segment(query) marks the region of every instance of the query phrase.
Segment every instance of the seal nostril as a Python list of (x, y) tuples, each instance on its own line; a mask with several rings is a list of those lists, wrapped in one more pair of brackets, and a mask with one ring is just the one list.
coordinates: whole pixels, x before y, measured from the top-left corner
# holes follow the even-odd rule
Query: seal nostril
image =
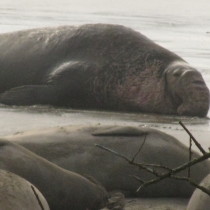
[(180, 73), (174, 73), (173, 76), (175, 77), (179, 77), (180, 75)]
[(196, 80), (191, 83), (195, 84), (202, 85), (204, 84), (203, 81), (199, 80)]

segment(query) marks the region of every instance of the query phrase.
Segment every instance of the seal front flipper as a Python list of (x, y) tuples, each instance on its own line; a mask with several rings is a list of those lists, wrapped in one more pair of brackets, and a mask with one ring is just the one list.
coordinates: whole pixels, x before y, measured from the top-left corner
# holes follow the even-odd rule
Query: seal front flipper
[(0, 103), (11, 105), (26, 105), (43, 104), (47, 104), (57, 106), (63, 106), (78, 107), (82, 108), (87, 107), (91, 107), (94, 102), (93, 100), (90, 100), (90, 97), (94, 97), (91, 93), (91, 84), (94, 77), (94, 72), (97, 68), (97, 66), (88, 62), (76, 61), (69, 61), (60, 64), (50, 71), (45, 79), (41, 85), (27, 85), (16, 87), (4, 92), (0, 96)]
[(0, 103), (6, 104), (9, 105), (25, 105), (44, 104), (54, 104), (57, 99), (54, 88), (53, 86), (45, 85), (24, 85), (26, 86), (22, 86), (10, 89), (11, 90), (6, 91), (0, 95)]
[(64, 62), (52, 70), (48, 77), (46, 81), (48, 85), (54, 87), (59, 98), (57, 105), (65, 106), (69, 106), (73, 108), (92, 108), (96, 103), (94, 94), (92, 90), (96, 72), (100, 67), (95, 63), (86, 61), (78, 60), (69, 60), (71, 61)]

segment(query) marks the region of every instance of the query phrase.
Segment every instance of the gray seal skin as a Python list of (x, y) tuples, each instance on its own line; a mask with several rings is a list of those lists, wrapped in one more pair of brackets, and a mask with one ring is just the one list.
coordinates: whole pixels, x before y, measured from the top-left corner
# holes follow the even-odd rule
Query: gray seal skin
[[(188, 210), (208, 210), (210, 207), (210, 196), (199, 189), (195, 189), (195, 190), (192, 195), (188, 204), (187, 209)], [(209, 190), (210, 190), (210, 174), (208, 174), (202, 181), (199, 185), (204, 187)]]
[(47, 201), (51, 210), (97, 210), (105, 206), (108, 198), (108, 194), (102, 186), (95, 182), (91, 181), (80, 175), (63, 169), (48, 161), (40, 157), (28, 150), (19, 145), (5, 140), (0, 140), (0, 169), (6, 170), (16, 174), (24, 178), (36, 186), (40, 190)]
[[(155, 177), (149, 173), (130, 165), (124, 160), (96, 147), (95, 144), (99, 144), (105, 146), (131, 158), (136, 154), (146, 136), (146, 141), (140, 153), (136, 158), (136, 162), (141, 162), (162, 164), (172, 168), (184, 163), (188, 160), (188, 148), (173, 137), (157, 130), (148, 128), (116, 126), (67, 126), (65, 127), (60, 127), (28, 132), (7, 137), (9, 140), (21, 145), (52, 162), (66, 169), (82, 174), (90, 175), (100, 182), (108, 191), (119, 190), (124, 192), (126, 196), (151, 197), (189, 197), (192, 193), (194, 188), (186, 182), (169, 179), (162, 181), (157, 184), (149, 186), (136, 193), (136, 190), (139, 186), (139, 182), (134, 179), (132, 175), (138, 176), (145, 181)], [(192, 179), (199, 183), (210, 171), (210, 162), (205, 161), (191, 168)], [(198, 156), (197, 152), (193, 152), (193, 158)], [(180, 176), (187, 175), (186, 171), (179, 174)]]
[(0, 210), (42, 210), (40, 209), (46, 210), (50, 210), (46, 200), (45, 199), (39, 190), (33, 185), (26, 180), (17, 175), (7, 171), (1, 170), (0, 171)]
[(209, 91), (200, 73), (195, 69), (191, 67), (181, 58), (177, 55), (158, 45), (140, 33), (129, 28), (120, 25), (98, 24), (89, 24), (77, 27), (69, 26), (65, 26), (54, 28), (35, 29), (10, 33), (1, 34), (0, 37), (0, 103), (11, 105), (22, 105), (45, 104), (75, 108), (90, 109), (96, 109), (124, 111), (147, 112), (166, 114), (191, 115), (196, 116), (206, 116), (209, 108)]

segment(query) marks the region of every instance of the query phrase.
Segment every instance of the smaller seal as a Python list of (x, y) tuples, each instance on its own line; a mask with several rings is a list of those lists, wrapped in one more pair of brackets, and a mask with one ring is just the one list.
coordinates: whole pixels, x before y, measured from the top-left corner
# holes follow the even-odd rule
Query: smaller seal
[(17, 175), (7, 171), (1, 170), (0, 171), (0, 209), (3, 210), (34, 210), (38, 210), (42, 209), (46, 210), (50, 210), (47, 202), (40, 191), (32, 184), (26, 180)]
[(14, 143), (4, 140), (0, 140), (0, 168), (11, 172), (16, 174), (24, 178), (36, 186), (40, 190), (50, 206), (50, 210), (87, 210), (85, 209), (93, 210), (97, 210), (105, 206), (107, 202), (108, 195), (104, 188), (96, 182), (91, 181), (84, 177), (76, 173), (65, 170), (42, 158), (33, 153), (26, 149)]
[[(188, 204), (187, 209), (188, 210), (206, 210), (210, 208), (210, 196), (199, 189), (197, 188), (193, 193)], [(210, 174), (206, 176), (199, 185), (208, 189), (209, 191), (210, 189)]]
[[(21, 145), (61, 167), (81, 174), (87, 174), (98, 180), (108, 191), (119, 190), (123, 192), (128, 196), (137, 197), (190, 197), (194, 189), (189, 183), (178, 180), (165, 179), (160, 182), (142, 189), (139, 193), (135, 193), (140, 183), (130, 175), (139, 176), (142, 180), (155, 179), (154, 175), (146, 171), (142, 170), (129, 164), (124, 160), (96, 147), (95, 144), (101, 145), (111, 149), (132, 159), (136, 153), (135, 162), (156, 164), (160, 164), (172, 169), (177, 167), (188, 161), (189, 157), (187, 147), (172, 136), (160, 131), (154, 129), (128, 126), (118, 126), (114, 125), (110, 126), (75, 126), (58, 127), (35, 131), (30, 131), (7, 138)], [(210, 161), (204, 161), (196, 165), (191, 168), (191, 178), (198, 183), (210, 172)], [(194, 159), (200, 157), (197, 153), (193, 151), (192, 155)], [(178, 176), (185, 176), (187, 172), (182, 170)], [(143, 143), (144, 145), (139, 155), (138, 150)], [(162, 173), (162, 168), (157, 170)]]

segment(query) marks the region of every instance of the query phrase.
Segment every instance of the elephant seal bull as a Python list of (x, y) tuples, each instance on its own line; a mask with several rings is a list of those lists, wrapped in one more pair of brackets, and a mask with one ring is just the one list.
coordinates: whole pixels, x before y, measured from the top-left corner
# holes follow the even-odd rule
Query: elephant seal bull
[(26, 180), (22, 178), (17, 175), (7, 171), (1, 170), (0, 171), (0, 210), (42, 210), (40, 209), (46, 210), (50, 210), (46, 200), (38, 189)]
[(40, 157), (28, 150), (19, 145), (13, 143), (5, 140), (0, 140), (0, 169), (6, 170), (16, 174), (24, 178), (36, 186), (40, 190), (47, 201), (51, 210), (97, 210), (105, 206), (108, 198), (108, 194), (103, 187), (97, 183), (89, 180), (73, 172), (68, 171), (61, 168)]
[(48, 104), (56, 106), (63, 106), (75, 108), (92, 109), (101, 109), (123, 111), (134, 111), (170, 114), (202, 116), (206, 116), (209, 108), (209, 91), (200, 73), (177, 55), (158, 45), (143, 35), (129, 28), (120, 25), (98, 24), (89, 24), (77, 27), (67, 26), (52, 28), (35, 29), (3, 34), (0, 35), (0, 103), (11, 105), (21, 105)]
[[(95, 144), (103, 145), (120, 153), (130, 158), (134, 157), (137, 152), (146, 138), (144, 145), (140, 153), (136, 157), (136, 162), (140, 162), (165, 165), (170, 168), (174, 168), (188, 161), (188, 148), (173, 137), (157, 130), (146, 128), (117, 126), (66, 126), (47, 129), (39, 131), (33, 131), (6, 137), (11, 141), (21, 145), (54, 163), (66, 169), (82, 174), (87, 174), (97, 179), (108, 190), (119, 190), (124, 192), (127, 196), (154, 197), (189, 197), (192, 193), (194, 188), (187, 183), (179, 180), (168, 179), (142, 189), (139, 193), (135, 193), (140, 183), (131, 176), (138, 176), (144, 181), (155, 177), (152, 174), (128, 164), (125, 160), (111, 154), (96, 147)], [(191, 168), (191, 176), (198, 184), (210, 171), (210, 162), (206, 161), (196, 165)], [(193, 151), (193, 158), (199, 157), (197, 153)], [(188, 174), (184, 170), (179, 176)]]

